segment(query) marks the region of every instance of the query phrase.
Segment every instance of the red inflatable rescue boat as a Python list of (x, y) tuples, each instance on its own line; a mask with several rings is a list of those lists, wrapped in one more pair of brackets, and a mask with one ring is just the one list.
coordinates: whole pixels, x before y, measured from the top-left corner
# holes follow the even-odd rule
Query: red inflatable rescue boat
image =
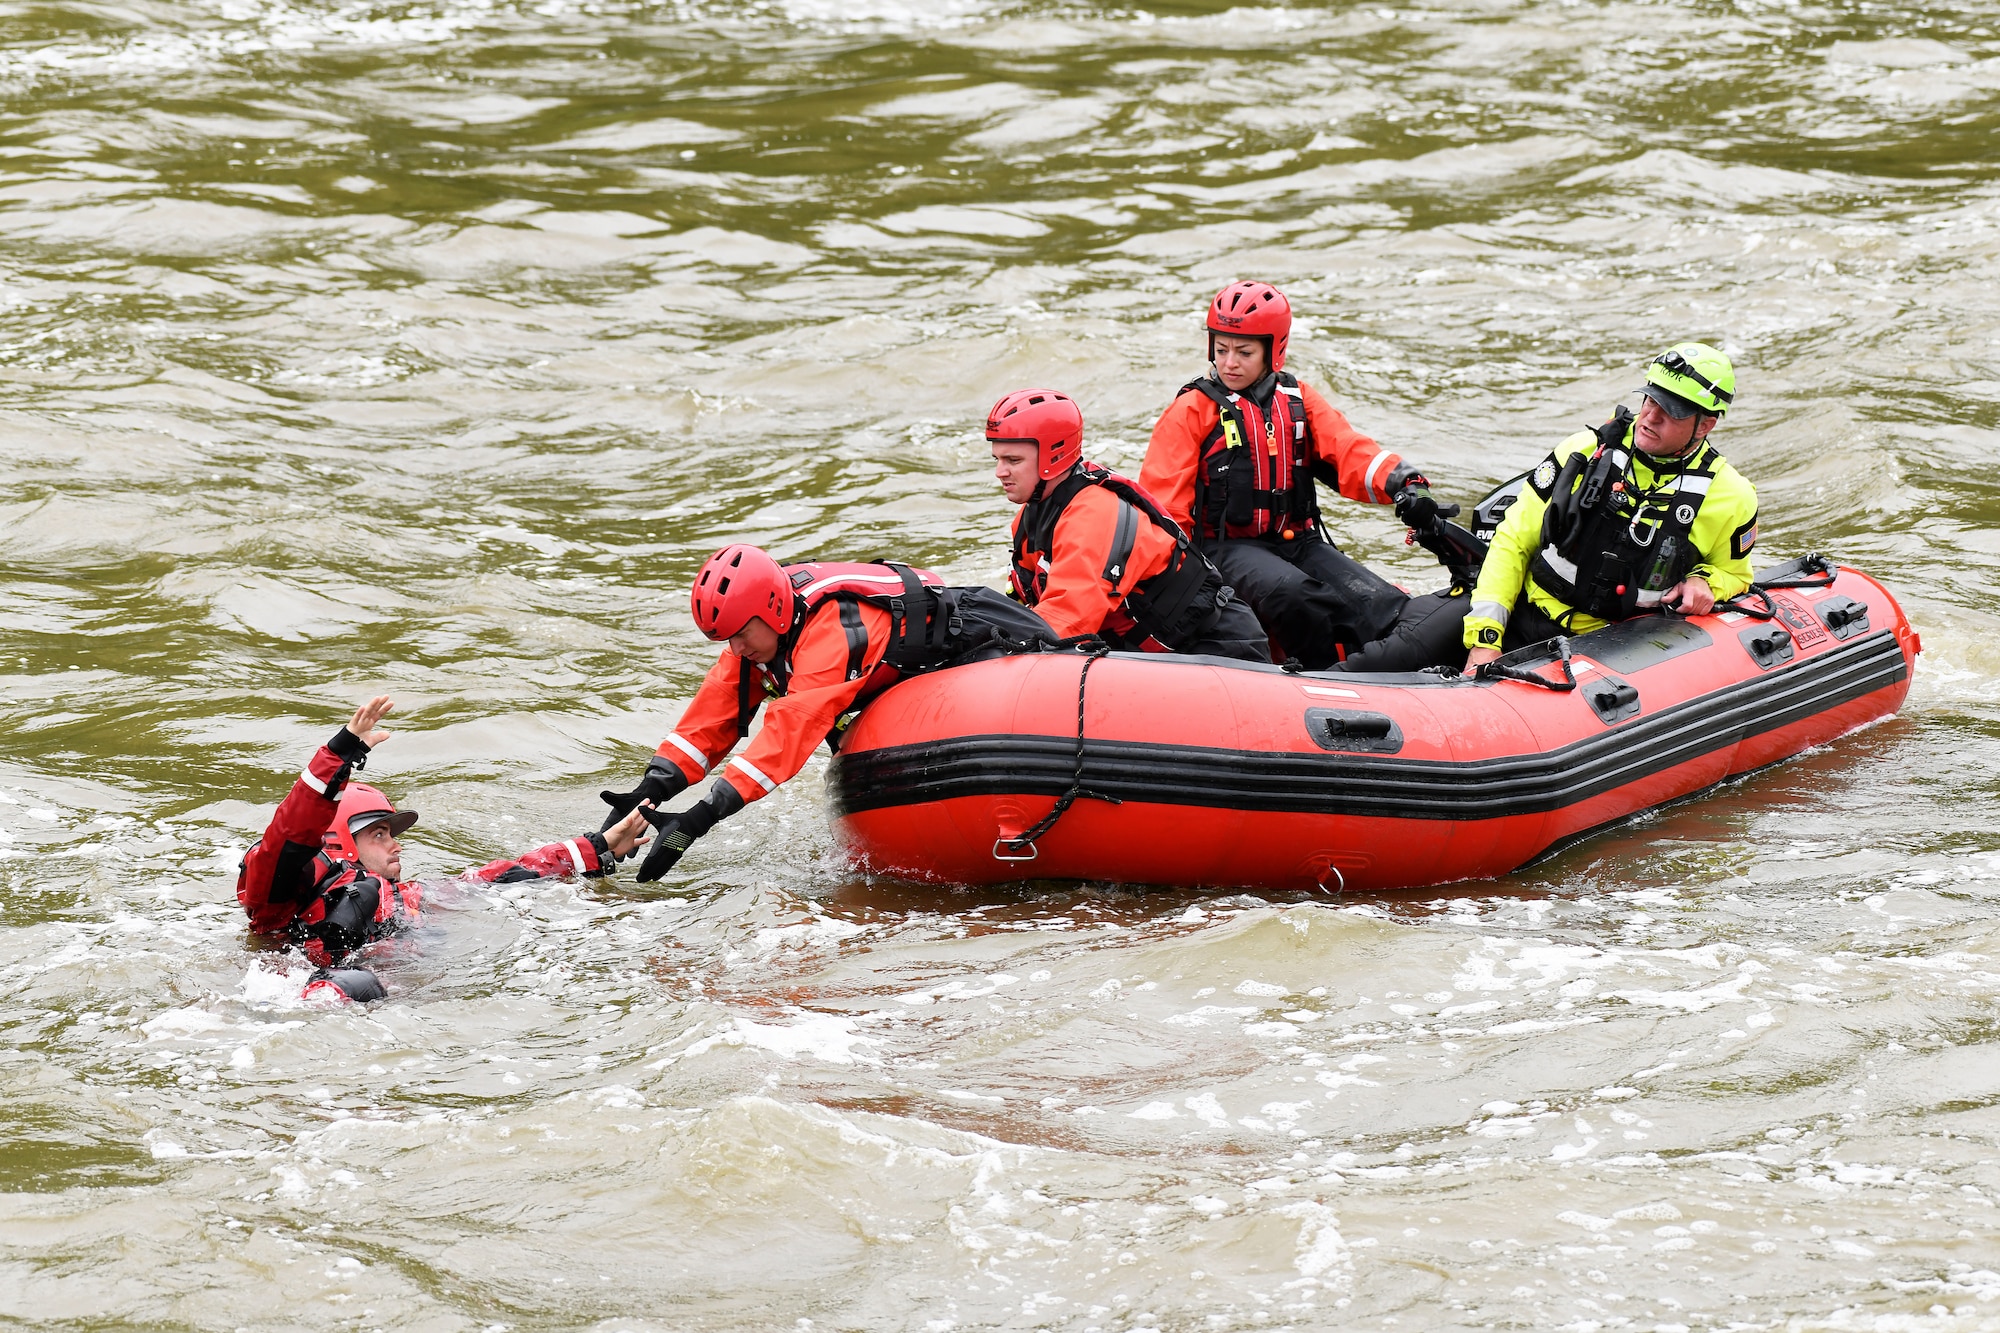
[[(1217, 659), (1129, 653), (1021, 655), (903, 680), (870, 704), (847, 732), (829, 778), (838, 831), (862, 869), (901, 877), (978, 884), (1043, 878), (1281, 890), (1382, 890), (1501, 876), (1582, 835), (1801, 753), (1898, 711), (1921, 643), (1893, 597), (1868, 575), (1808, 558), (1762, 573), (1758, 589), (1713, 614), (1689, 618), (1652, 616), (1509, 653), (1494, 676), (1311, 674)], [(1073, 796), (1052, 826), (1047, 819), (1066, 792)]]

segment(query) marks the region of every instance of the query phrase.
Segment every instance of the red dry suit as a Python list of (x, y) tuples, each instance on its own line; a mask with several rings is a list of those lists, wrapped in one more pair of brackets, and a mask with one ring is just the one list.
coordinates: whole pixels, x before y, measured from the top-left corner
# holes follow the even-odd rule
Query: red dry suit
[[(1184, 387), (1155, 425), (1138, 482), (1179, 525), (1206, 548), (1220, 536), (1289, 540), (1318, 526), (1319, 514), (1314, 479), (1326, 482), (1352, 501), (1389, 504), (1413, 471), (1400, 457), (1353, 428), (1319, 393), (1287, 373), (1278, 374), (1268, 408), (1205, 377)], [(1194, 515), (1199, 491), (1205, 513)]]
[[(368, 939), (387, 937), (412, 920), (421, 911), (421, 884), (413, 879), (385, 884), (354, 863), (331, 855), (324, 844), (342, 789), (369, 748), (343, 726), (333, 739), (317, 750), (273, 815), (260, 840), (247, 852), (240, 866), (237, 896), (255, 932), (287, 935), (317, 967), (330, 966), (345, 950), (323, 930), (330, 895), (347, 888), (374, 886), (378, 901)], [(498, 860), (464, 872), (462, 878), (488, 883), (571, 875), (596, 876), (608, 873), (615, 863), (601, 834), (594, 832), (538, 848), (518, 858)]]
[(725, 650), (708, 673), (676, 726), (659, 745), (657, 755), (675, 765), (691, 784), (704, 776), (742, 739), (759, 707), (769, 701), (763, 726), (741, 753), (728, 759), (722, 777), (744, 804), (761, 798), (801, 771), (821, 740), (837, 741), (836, 727), (842, 717), (901, 677), (901, 672), (883, 660), (894, 642), (908, 642), (913, 662), (925, 655), (914, 641), (925, 633), (922, 587), (939, 588), (943, 581), (932, 573), (884, 564), (811, 562), (784, 566), (801, 604), (772, 664), (758, 664)]

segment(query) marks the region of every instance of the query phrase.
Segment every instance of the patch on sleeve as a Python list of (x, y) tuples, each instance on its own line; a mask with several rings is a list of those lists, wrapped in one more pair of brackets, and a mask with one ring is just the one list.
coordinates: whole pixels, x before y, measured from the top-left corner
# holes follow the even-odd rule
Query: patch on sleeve
[(1559, 470), (1560, 469), (1552, 453), (1536, 467), (1528, 478), (1529, 484), (1538, 496), (1545, 501), (1549, 499)]
[(1741, 559), (1747, 557), (1757, 540), (1759, 515), (1753, 513), (1749, 520), (1732, 534), (1731, 551), (1733, 558)]

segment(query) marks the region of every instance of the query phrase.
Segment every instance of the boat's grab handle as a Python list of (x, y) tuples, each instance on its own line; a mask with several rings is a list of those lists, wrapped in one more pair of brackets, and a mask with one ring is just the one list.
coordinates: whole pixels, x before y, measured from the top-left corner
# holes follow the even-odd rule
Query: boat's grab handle
[(1572, 656), (1569, 637), (1559, 635), (1552, 640), (1562, 675), (1562, 680), (1553, 681), (1541, 675), (1535, 670), (1524, 668), (1501, 659), (1486, 662), (1475, 668), (1473, 675), (1476, 681), (1510, 680), (1535, 686), (1557, 692), (1570, 692), (1578, 687), (1572, 664)]
[[(1776, 618), (1778, 613), (1775, 601), (1770, 595), (1770, 590), (1832, 587), (1837, 577), (1837, 570), (1833, 563), (1817, 552), (1810, 552), (1793, 563), (1797, 574), (1763, 582), (1753, 581), (1745, 591), (1717, 605), (1716, 610), (1733, 610), (1759, 621), (1769, 621)], [(1748, 602), (1749, 597), (1761, 600), (1761, 606)]]

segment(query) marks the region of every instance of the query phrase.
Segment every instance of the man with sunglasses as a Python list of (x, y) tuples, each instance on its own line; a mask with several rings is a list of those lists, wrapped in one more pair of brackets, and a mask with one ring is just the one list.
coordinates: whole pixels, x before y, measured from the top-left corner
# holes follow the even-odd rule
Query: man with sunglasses
[(1567, 437), (1536, 467), (1496, 533), (1472, 596), (1464, 627), (1468, 670), (1522, 645), (1597, 629), (1608, 623), (1665, 609), (1700, 615), (1748, 588), (1752, 576), (1748, 558), (1758, 533), (1755, 489), (1709, 444), (1708, 436), (1733, 402), (1736, 380), (1728, 357), (1709, 345), (1689, 341), (1668, 349), (1648, 365), (1639, 415), (1620, 405), (1606, 425)]

